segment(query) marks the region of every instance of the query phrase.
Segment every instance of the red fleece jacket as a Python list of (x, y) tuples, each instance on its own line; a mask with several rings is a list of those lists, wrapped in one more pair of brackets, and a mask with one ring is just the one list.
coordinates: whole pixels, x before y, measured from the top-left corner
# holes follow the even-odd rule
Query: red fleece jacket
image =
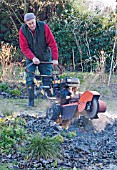
[[(54, 60), (58, 60), (58, 48), (56, 42), (52, 33), (48, 25), (46, 24), (44, 24), (44, 29), (45, 33), (46, 41), (51, 50), (52, 55), (52, 59)], [(19, 32), (19, 43), (21, 50), (26, 57), (32, 60), (35, 56), (30, 49), (28, 44), (27, 40), (22, 31), (22, 29), (20, 29)]]

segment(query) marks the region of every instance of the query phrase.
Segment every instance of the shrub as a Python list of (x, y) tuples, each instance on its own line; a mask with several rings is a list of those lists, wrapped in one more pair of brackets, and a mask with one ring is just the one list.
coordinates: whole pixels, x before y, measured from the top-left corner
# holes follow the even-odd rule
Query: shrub
[(20, 96), (21, 95), (21, 91), (17, 89), (14, 89), (13, 91), (12, 89), (10, 93), (15, 96)]
[(0, 144), (1, 150), (0, 152), (4, 152), (8, 153), (13, 151), (16, 146), (18, 146), (26, 136), (26, 134), (24, 128), (17, 124), (16, 124), (14, 120), (10, 122), (9, 123), (10, 124), (5, 124), (7, 123), (6, 122), (8, 123), (8, 118), (5, 123), (4, 121), (1, 125), (0, 128), (1, 129), (0, 136)]
[(8, 91), (9, 87), (7, 83), (1, 83), (0, 86), (0, 90), (5, 92)]
[(63, 131), (62, 133), (62, 137), (63, 136), (69, 139), (69, 140), (76, 136), (76, 131), (69, 132), (67, 133)]
[(41, 158), (46, 158), (44, 159), (51, 158), (55, 158), (59, 155), (60, 149), (60, 143), (63, 142), (63, 137), (61, 136), (50, 137), (48, 136), (44, 137), (39, 134), (34, 135), (36, 136), (32, 136), (32, 138), (30, 140), (29, 145), (28, 143), (27, 148), (26, 152), (27, 151), (29, 155), (29, 157), (33, 158), (34, 157), (38, 159)]

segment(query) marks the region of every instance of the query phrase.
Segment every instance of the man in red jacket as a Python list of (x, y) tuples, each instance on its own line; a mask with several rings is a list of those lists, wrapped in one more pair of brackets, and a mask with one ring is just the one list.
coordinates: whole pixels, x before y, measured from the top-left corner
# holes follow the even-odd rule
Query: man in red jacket
[[(36, 16), (32, 13), (28, 13), (24, 15), (24, 22), (25, 22), (21, 27), (19, 31), (19, 42), (21, 50), (26, 57), (26, 65), (31, 64), (29, 63), (33, 62), (33, 66), (32, 64), (28, 69), (29, 70), (27, 73), (26, 79), (27, 89), (28, 87), (29, 101), (28, 106), (33, 107), (34, 105), (34, 76), (32, 73), (33, 71), (34, 73), (37, 66), (41, 75), (51, 75), (52, 73), (52, 65), (50, 64), (41, 64), (40, 61), (52, 61), (53, 63), (53, 65), (58, 65), (58, 48), (54, 37), (48, 25), (45, 23), (41, 21), (36, 21)], [(42, 81), (43, 81), (43, 85), (47, 85), (46, 86), (51, 84), (51, 80), (46, 78), (43, 78)]]

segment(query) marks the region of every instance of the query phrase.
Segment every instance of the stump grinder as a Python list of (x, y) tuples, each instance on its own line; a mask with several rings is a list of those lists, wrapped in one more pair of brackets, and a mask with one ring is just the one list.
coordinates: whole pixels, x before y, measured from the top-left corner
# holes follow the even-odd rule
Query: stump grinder
[[(41, 85), (41, 87), (39, 87), (41, 90), (41, 92), (43, 88), (43, 93), (44, 95), (44, 91), (49, 91), (46, 96), (47, 98), (48, 99), (52, 101), (52, 105), (51, 106), (47, 108), (46, 115), (47, 118), (52, 120), (62, 126), (64, 126), (64, 124), (69, 124), (72, 120), (77, 119), (81, 116), (84, 116), (91, 119), (97, 119), (99, 113), (107, 111), (106, 110), (106, 104), (104, 101), (100, 100), (100, 94), (96, 91), (91, 91), (79, 92), (79, 90), (80, 82), (78, 78), (72, 77), (66, 77), (62, 79), (61, 79), (59, 74), (54, 74), (51, 76), (43, 75), (39, 75), (39, 76), (34, 74), (36, 80), (40, 80), (42, 78), (41, 77), (45, 76), (52, 79), (52, 83), (50, 87)], [(52, 62), (40, 62), (44, 64), (45, 63), (52, 64)], [(28, 68), (32, 63), (26, 67), (26, 71), (28, 71)]]

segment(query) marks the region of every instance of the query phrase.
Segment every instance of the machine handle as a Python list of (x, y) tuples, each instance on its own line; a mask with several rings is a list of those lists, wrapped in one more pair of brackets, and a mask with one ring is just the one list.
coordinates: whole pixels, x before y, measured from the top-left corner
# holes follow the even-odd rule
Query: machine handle
[[(28, 68), (34, 64), (32, 61), (31, 63), (27, 65), (25, 71), (28, 72), (29, 72)], [(40, 61), (40, 64), (53, 64), (53, 62)], [(59, 68), (60, 72), (60, 74), (62, 74), (62, 70), (59, 65), (56, 66)], [(35, 74), (33, 71), (32, 74)]]
[[(32, 61), (31, 63), (27, 65), (25, 70), (27, 73), (28, 71), (29, 73), (28, 68), (34, 64)], [(50, 62), (41, 61), (40, 64), (52, 64), (54, 63)], [(33, 71), (32, 74), (34, 74)]]

